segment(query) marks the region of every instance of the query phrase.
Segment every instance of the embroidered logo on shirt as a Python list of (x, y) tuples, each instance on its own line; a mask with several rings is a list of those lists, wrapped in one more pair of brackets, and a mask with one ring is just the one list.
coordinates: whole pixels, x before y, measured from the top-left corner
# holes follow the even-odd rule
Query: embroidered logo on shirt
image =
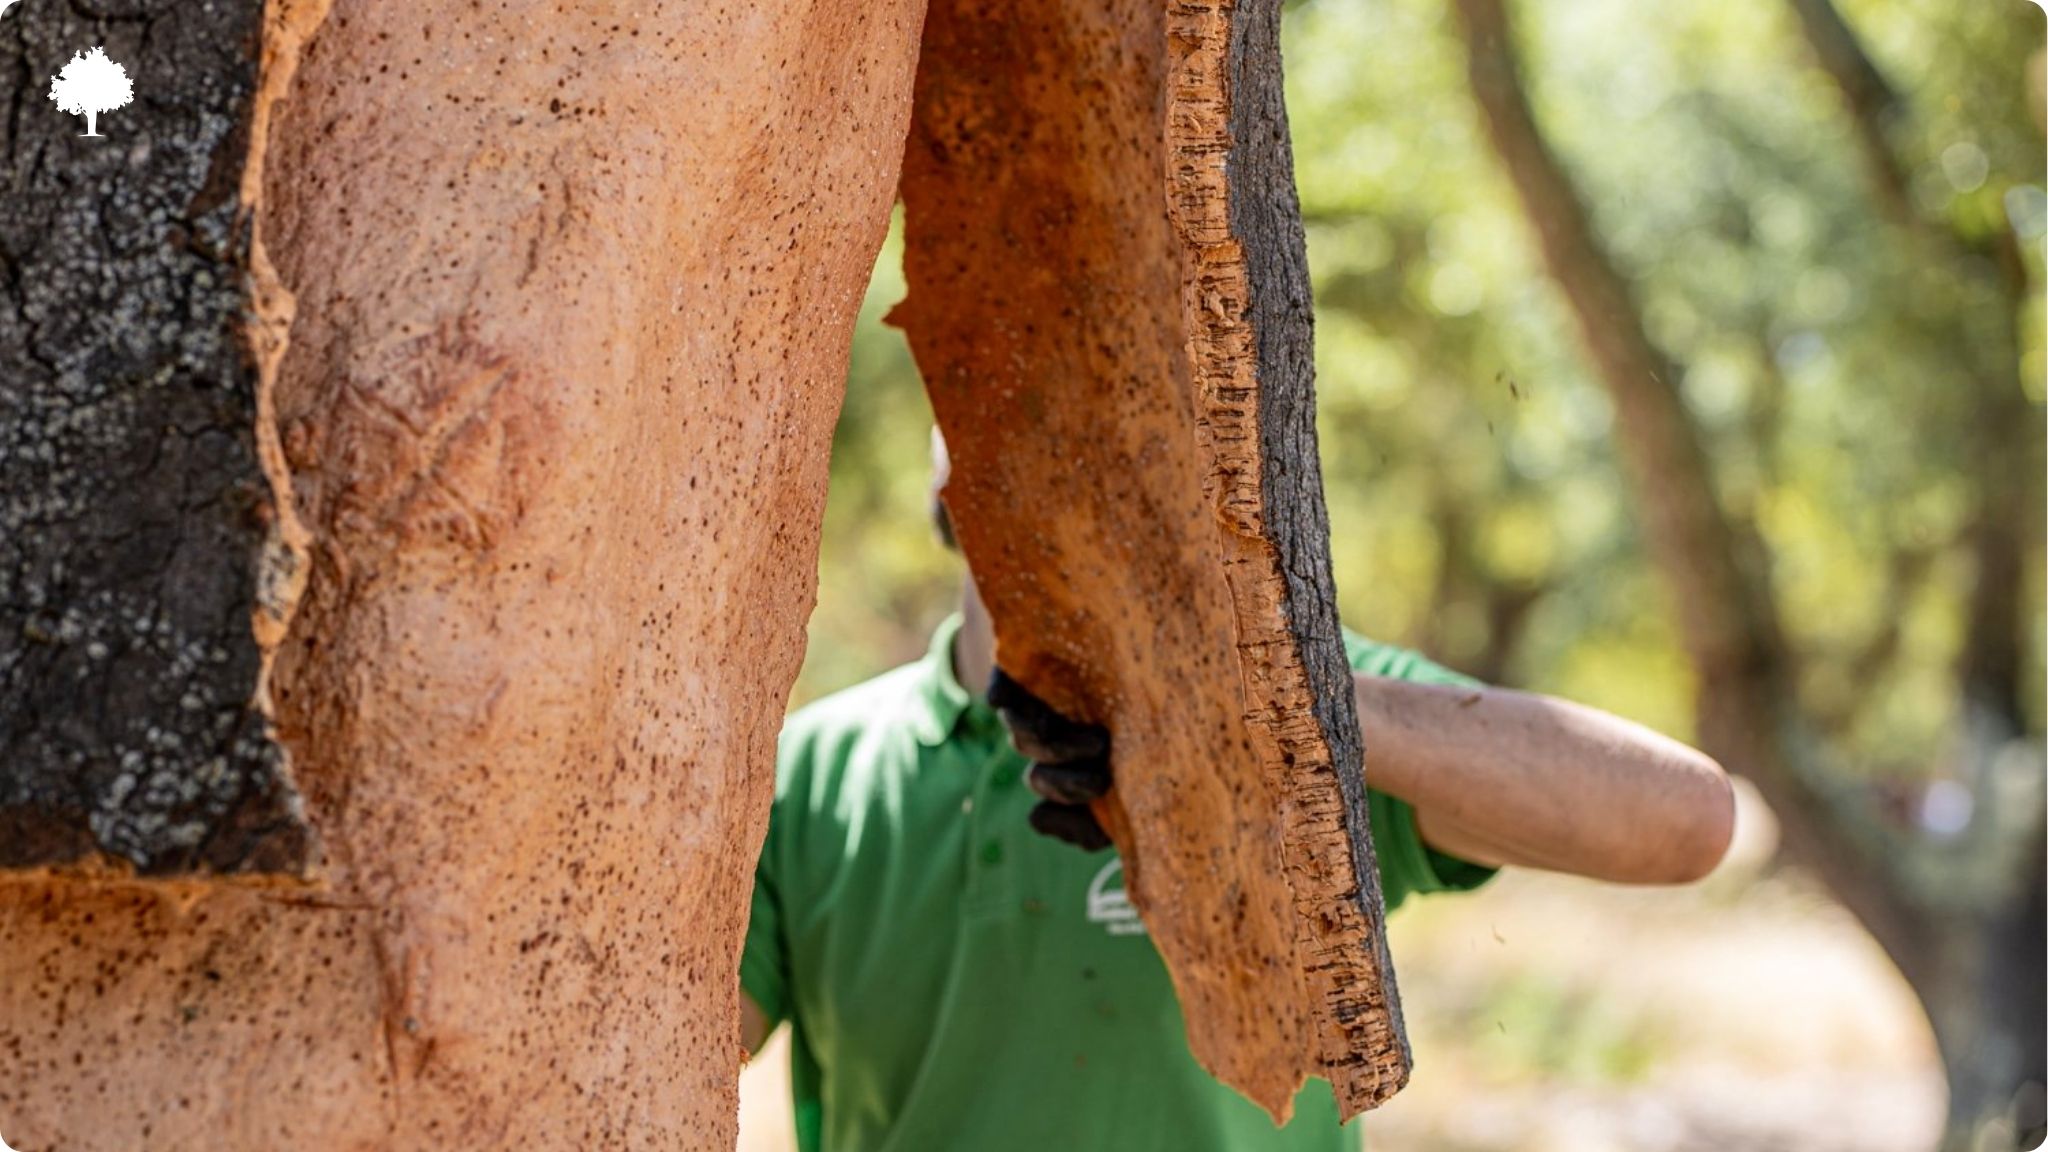
[(1101, 924), (1110, 935), (1144, 935), (1146, 929), (1128, 898), (1123, 882), (1123, 865), (1120, 859), (1113, 859), (1101, 869), (1090, 883), (1087, 894), (1087, 917), (1090, 922)]

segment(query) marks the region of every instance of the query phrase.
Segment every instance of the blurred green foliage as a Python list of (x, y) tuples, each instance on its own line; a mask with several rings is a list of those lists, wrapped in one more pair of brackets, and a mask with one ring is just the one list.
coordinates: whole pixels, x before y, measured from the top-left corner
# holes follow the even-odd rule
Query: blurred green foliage
[[(1687, 371), (1681, 386), (1707, 433), (1727, 508), (1759, 529), (1802, 663), (1802, 690), (1849, 762), (1876, 773), (1916, 777), (1939, 757), (1956, 708), (1954, 672), (1972, 574), (1960, 539), (1975, 508), (1969, 369), (1995, 350), (1996, 294), (1954, 276), (1882, 216), (1835, 88), (1812, 66), (1784, 0), (1580, 0), (1520, 6), (1527, 69), (1538, 111), (1622, 268), (1635, 279), (1652, 334)], [(1317, 299), (1320, 420), (1340, 606), (1349, 625), (1491, 678), (1587, 700), (1681, 736), (1689, 733), (1691, 684), (1662, 585), (1645, 565), (1615, 462), (1608, 402), (1583, 361), (1572, 316), (1541, 270), (1527, 226), (1483, 136), (1465, 85), (1463, 53), (1442, 0), (1309, 0), (1290, 9), (1286, 32), (1292, 126)], [(844, 413), (835, 441), (818, 602), (799, 702), (915, 656), (950, 603), (957, 567), (932, 538), (927, 512), (929, 410), (902, 338), (879, 319), (904, 290), (893, 233), (861, 315)], [(2037, 283), (2047, 201), (2040, 96), (2041, 11), (2022, 0), (1860, 0), (1842, 6), (1911, 107), (1912, 194), (1966, 234), (2015, 227)], [(2037, 403), (2047, 363), (2038, 306), (2027, 328), (2024, 373)], [(2040, 698), (2040, 628), (2029, 629), (2033, 698)], [(2027, 585), (2039, 619), (2040, 557)]]
[(1489, 1067), (1499, 1074), (1542, 1080), (1560, 1079), (1576, 1083), (1629, 1083), (1643, 1079), (1655, 1067), (1668, 1044), (1658, 1034), (1655, 1018), (1625, 1010), (1596, 986), (1561, 981), (1534, 971), (1512, 972), (1491, 989), (1493, 995), (1457, 1023), (1458, 1030), (1472, 1040)]
[(931, 629), (954, 607), (961, 568), (957, 560), (938, 544), (929, 514), (931, 410), (902, 333), (882, 323), (888, 309), (906, 294), (901, 268), (901, 212), (900, 205), (859, 314), (843, 411), (835, 431), (830, 485), (821, 549), (818, 605), (809, 623), (809, 645), (793, 703), (799, 704), (917, 657), (926, 649)]

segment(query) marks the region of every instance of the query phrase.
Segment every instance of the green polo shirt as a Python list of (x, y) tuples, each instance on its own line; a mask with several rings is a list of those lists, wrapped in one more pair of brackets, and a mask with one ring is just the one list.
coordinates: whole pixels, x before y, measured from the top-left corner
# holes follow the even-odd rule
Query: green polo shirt
[[(776, 797), (761, 859), (741, 969), (743, 988), (772, 1022), (792, 1021), (795, 1125), (803, 1152), (1090, 1152), (1311, 1152), (1351, 1148), (1326, 1083), (1310, 1081), (1285, 1129), (1194, 1063), (1167, 972), (1123, 890), (1120, 861), (1113, 852), (1089, 854), (1033, 833), (1025, 819), (1036, 799), (1020, 779), (1027, 763), (1011, 749), (997, 715), (956, 681), (949, 658), (958, 618), (941, 625), (925, 658), (813, 704), (789, 717), (780, 742)], [(1406, 803), (1375, 792), (1370, 795), (1371, 824), (1389, 910), (1412, 894), (1477, 886), (1492, 873), (1426, 848)], [(1408, 680), (1473, 683), (1414, 654), (1347, 635), (1348, 655), (1357, 671)]]

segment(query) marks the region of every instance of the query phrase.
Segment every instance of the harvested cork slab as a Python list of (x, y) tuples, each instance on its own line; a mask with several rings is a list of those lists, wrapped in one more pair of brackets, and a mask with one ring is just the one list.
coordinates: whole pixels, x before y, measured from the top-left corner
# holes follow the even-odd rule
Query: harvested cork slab
[(1058, 710), (1112, 729), (1117, 788), (1098, 810), (1124, 857), (1130, 890), (1173, 976), (1196, 1058), (1280, 1120), (1308, 1075), (1329, 1078), (1347, 1117), (1385, 1100), (1404, 1084), (1409, 1068), (1366, 815), (1360, 734), (1335, 611), (1314, 427), (1310, 297), (1282, 98), (1276, 0), (1237, 4), (1148, 0), (937, 0), (929, 8), (903, 176), (908, 296), (892, 316), (910, 338), (953, 458), (945, 500), (996, 626), (999, 663)]

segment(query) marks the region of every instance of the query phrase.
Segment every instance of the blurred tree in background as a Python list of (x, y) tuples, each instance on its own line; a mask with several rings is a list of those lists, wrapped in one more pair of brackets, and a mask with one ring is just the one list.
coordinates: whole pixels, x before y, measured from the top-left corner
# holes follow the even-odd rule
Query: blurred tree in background
[[(1845, 772), (1862, 711), (1882, 702), (1868, 687), (1893, 664), (1892, 622), (1851, 640), (1852, 664), (1837, 670), (1838, 701), (1813, 707), (1808, 672), (1834, 656), (1784, 610), (1798, 589), (1783, 565), (1800, 543), (1769, 519), (1784, 478), (1764, 473), (1731, 490), (1714, 458), (1728, 440), (1691, 388), (1705, 367), (1687, 353), (1711, 345), (1653, 334), (1637, 279), (1602, 232), (1530, 102), (1504, 0), (1453, 0), (1468, 51), (1468, 78), (1502, 168), (1519, 194), (1549, 272), (1574, 311), (1588, 356), (1614, 407), (1616, 440), (1650, 563), (1664, 575), (1694, 675), (1698, 743), (1756, 783), (1781, 821), (1787, 855), (1817, 874), (1883, 946), (1926, 1008), (1949, 1077), (1952, 1147), (1971, 1147), (1990, 1125), (2012, 1140), (2016, 1099), (2029, 1146), (2041, 1130), (2048, 923), (2043, 914), (2043, 810), (2021, 665), (2033, 614), (2024, 586), (2041, 537), (2039, 418), (2024, 392), (2018, 327), (2032, 281), (2003, 202), (2015, 172), (2037, 178), (2044, 164), (2038, 124), (2028, 124), (2022, 77), (2041, 36), (1983, 35), (1967, 18), (1946, 22), (1939, 32), (1968, 49), (1973, 75), (2003, 78), (2006, 100), (1984, 100), (1971, 124), (2021, 123), (2021, 133), (1965, 131), (1963, 140), (1922, 141), (1909, 109), (1830, 0), (1791, 0), (1802, 41), (1832, 86), (1863, 154), (1868, 204), (1890, 225), (1860, 241), (1896, 251), (1891, 272), (1906, 294), (1879, 304), (1922, 321), (1924, 334), (1895, 324), (1884, 339), (1895, 350), (1924, 339), (1935, 359), (1898, 394), (1868, 388), (1885, 366), (1871, 364), (1856, 402), (1959, 452), (1911, 459), (1903, 495), (1934, 474), (1957, 485), (1958, 514), (1935, 541), (1887, 522), (1888, 503), (1857, 522), (1860, 483), (1822, 512), (1846, 525), (1891, 586), (1907, 597), (1931, 547), (1956, 554), (1966, 574), (1957, 650), (1945, 660), (1950, 735), (1925, 755), (1941, 776), (1898, 813), (1859, 765)], [(1767, 459), (1787, 442), (1771, 414), (1739, 402), (1749, 457)], [(1953, 196), (1914, 187), (1936, 156)], [(1766, 329), (1791, 302), (1758, 293)], [(2014, 162), (1993, 185), (1992, 157), (1983, 140)], [(1867, 752), (1881, 771), (1898, 760), (1897, 746)], [(1707, 314), (1709, 340), (1730, 328), (1730, 317)], [(1992, 213), (1973, 212), (1972, 193), (1990, 191)], [(1947, 98), (1985, 94), (1983, 84), (1948, 88)], [(2018, 769), (2009, 785), (1998, 778), (2002, 759)], [(1856, 479), (1881, 472), (1865, 455)]]
[(901, 268), (900, 206), (859, 314), (843, 410), (834, 434), (830, 491), (823, 533), (818, 605), (811, 618), (805, 663), (795, 693), (797, 705), (922, 655), (935, 625), (956, 606), (960, 566), (937, 542), (929, 514), (931, 410), (905, 339), (882, 321), (888, 309), (906, 294)]
[[(1295, 148), (1317, 293), (1322, 444), (1340, 598), (1347, 623), (1492, 679), (1586, 700), (1697, 741), (1756, 783), (1781, 818), (1786, 857), (1816, 873), (1882, 944), (1926, 1006), (1951, 1081), (1951, 1149), (2039, 1129), (2043, 1062), (2042, 479), (2044, 170), (2041, 11), (2021, 0), (1677, 0), (1512, 4), (1496, 0), (1310, 0), (1290, 12), (1287, 49)], [(928, 408), (903, 341), (876, 321), (903, 292), (892, 239), (865, 308), (835, 452), (820, 597), (801, 699), (912, 657), (949, 605), (957, 570), (932, 539), (926, 514)]]

